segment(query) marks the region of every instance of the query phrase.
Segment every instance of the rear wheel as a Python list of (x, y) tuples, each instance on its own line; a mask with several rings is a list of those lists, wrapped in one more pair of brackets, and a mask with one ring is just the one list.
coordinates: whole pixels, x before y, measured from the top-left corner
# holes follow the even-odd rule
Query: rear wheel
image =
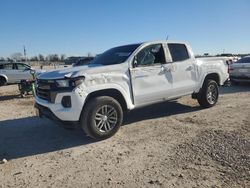
[(122, 123), (123, 119), (123, 111), (119, 102), (114, 99), (114, 98), (106, 96), (101, 96), (103, 97), (99, 97), (91, 99), (86, 105), (81, 116), (80, 123), (82, 128), (86, 134), (93, 138), (98, 139), (105, 139), (110, 137), (114, 135), (119, 129)]
[(208, 79), (207, 81), (206, 79), (201, 90), (199, 94), (197, 99), (199, 104), (203, 107), (206, 108), (212, 107), (213, 106), (217, 103), (219, 95), (218, 84), (213, 80)]
[(6, 84), (6, 79), (2, 77), (0, 77), (0, 86), (2, 86)]

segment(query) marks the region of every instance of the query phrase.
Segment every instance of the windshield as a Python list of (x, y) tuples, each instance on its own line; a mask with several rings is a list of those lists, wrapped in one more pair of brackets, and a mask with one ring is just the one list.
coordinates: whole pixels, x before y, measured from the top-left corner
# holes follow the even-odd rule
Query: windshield
[(141, 44), (135, 44), (133, 45), (129, 45), (117, 47), (111, 49), (96, 57), (90, 64), (94, 64), (107, 65), (119, 64), (125, 62), (129, 57), (140, 45)]

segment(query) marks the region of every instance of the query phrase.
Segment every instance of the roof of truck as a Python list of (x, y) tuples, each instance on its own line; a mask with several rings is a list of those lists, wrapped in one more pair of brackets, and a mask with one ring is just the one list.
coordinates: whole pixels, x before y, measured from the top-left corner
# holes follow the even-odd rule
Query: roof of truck
[(179, 41), (165, 40), (157, 40), (153, 41), (147, 41), (142, 43), (171, 43), (182, 44), (186, 44), (186, 42)]

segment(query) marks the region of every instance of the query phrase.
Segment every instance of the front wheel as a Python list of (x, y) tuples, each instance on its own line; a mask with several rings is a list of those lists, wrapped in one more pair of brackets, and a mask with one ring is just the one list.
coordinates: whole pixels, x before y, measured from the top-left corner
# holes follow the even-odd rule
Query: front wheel
[(205, 80), (205, 81), (201, 90), (199, 94), (197, 99), (200, 106), (205, 107), (203, 108), (208, 108), (213, 106), (217, 103), (219, 95), (219, 93), (218, 84), (213, 80)]
[(81, 116), (80, 123), (82, 128), (87, 135), (93, 138), (98, 139), (105, 139), (110, 137), (114, 135), (119, 129), (122, 123), (123, 119), (123, 111), (118, 101), (111, 97), (106, 96), (102, 96), (100, 97), (94, 98), (89, 101), (84, 108)]

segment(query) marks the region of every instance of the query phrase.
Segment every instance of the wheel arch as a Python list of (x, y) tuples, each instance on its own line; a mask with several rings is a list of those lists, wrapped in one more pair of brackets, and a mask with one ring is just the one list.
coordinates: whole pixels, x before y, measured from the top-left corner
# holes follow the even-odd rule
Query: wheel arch
[(3, 78), (7, 84), (8, 80), (8, 79), (6, 75), (0, 74), (0, 78), (1, 80)]
[(113, 98), (118, 101), (121, 106), (123, 111), (125, 112), (128, 111), (128, 105), (125, 98), (121, 92), (119, 90), (115, 89), (104, 89), (96, 91), (95, 91), (89, 94), (88, 95), (86, 98), (85, 103), (83, 107), (83, 110), (85, 106), (88, 102), (90, 100), (93, 98), (99, 97), (102, 96), (108, 96)]
[(218, 85), (218, 86), (222, 85), (219, 83), (221, 82), (220, 77), (221, 76), (217, 73), (208, 73), (205, 77), (203, 81), (203, 85), (205, 81), (209, 79), (214, 80)]

